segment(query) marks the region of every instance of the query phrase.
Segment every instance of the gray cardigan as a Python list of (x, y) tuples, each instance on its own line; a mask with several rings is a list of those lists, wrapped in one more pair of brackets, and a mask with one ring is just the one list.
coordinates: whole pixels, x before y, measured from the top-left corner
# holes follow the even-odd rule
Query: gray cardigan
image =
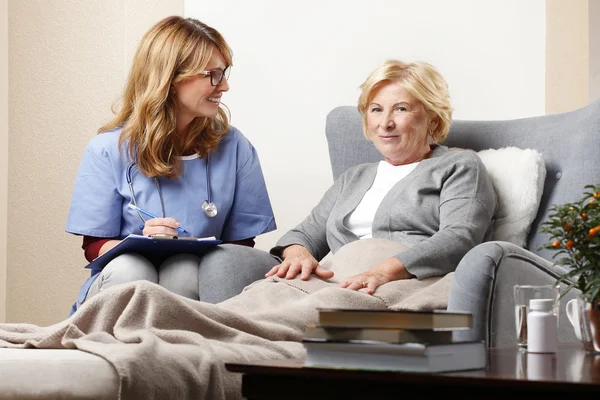
[[(396, 184), (384, 198), (375, 215), (372, 227), (373, 237), (394, 240), (408, 245), (409, 249), (395, 256), (406, 266), (407, 270), (419, 279), (442, 275), (454, 271), (462, 257), (474, 246), (491, 238), (493, 225), (493, 217), (497, 208), (497, 199), (491, 180), (482, 162), (473, 150), (449, 150), (446, 146), (435, 145), (431, 158), (422, 161), (411, 173)], [(280, 257), (284, 247), (294, 244), (305, 246), (316, 259), (320, 260), (330, 252), (334, 253), (344, 245), (359, 238), (344, 225), (344, 220), (357, 206), (373, 182), (377, 172), (378, 163), (358, 165), (348, 170), (338, 178), (306, 219), (281, 237), (270, 253)]]

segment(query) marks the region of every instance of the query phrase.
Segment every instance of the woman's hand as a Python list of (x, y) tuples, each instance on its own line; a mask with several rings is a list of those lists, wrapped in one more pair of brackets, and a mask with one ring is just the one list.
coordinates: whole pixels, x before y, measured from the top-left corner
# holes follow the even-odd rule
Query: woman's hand
[(172, 218), (153, 218), (145, 221), (144, 227), (142, 232), (143, 236), (165, 235), (174, 236), (178, 236), (178, 232), (176, 229), (181, 225), (178, 221)]
[(376, 288), (386, 283), (397, 280), (414, 278), (414, 275), (410, 274), (402, 262), (393, 257), (387, 259), (364, 273), (358, 274), (347, 278), (340, 285), (340, 287), (355, 290), (366, 289), (366, 293), (371, 294), (375, 292)]
[(307, 249), (299, 245), (292, 245), (283, 250), (283, 262), (280, 264), (272, 268), (264, 277), (269, 277), (276, 274), (279, 278), (294, 279), (300, 272), (300, 279), (307, 280), (312, 273), (322, 279), (330, 279), (334, 274), (333, 272), (321, 268), (318, 262)]

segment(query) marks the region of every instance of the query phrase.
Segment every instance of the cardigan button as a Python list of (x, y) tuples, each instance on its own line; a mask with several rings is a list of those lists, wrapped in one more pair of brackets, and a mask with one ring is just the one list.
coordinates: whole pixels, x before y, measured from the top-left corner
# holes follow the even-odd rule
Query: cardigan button
[(562, 173), (561, 172), (557, 172), (556, 175), (556, 179), (559, 180), (561, 179), (562, 175)]

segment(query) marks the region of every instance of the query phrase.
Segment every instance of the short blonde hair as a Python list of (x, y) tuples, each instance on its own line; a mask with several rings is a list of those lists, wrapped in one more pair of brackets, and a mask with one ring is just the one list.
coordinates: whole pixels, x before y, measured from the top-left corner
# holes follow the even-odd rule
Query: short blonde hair
[[(191, 122), (189, 134), (184, 138), (179, 138), (176, 131), (176, 112), (177, 98), (173, 91), (173, 84), (195, 75), (205, 69), (215, 51), (219, 51), (228, 66), (232, 64), (232, 52), (220, 33), (213, 28), (195, 19), (171, 16), (160, 21), (145, 33), (138, 46), (124, 93), (120, 101), (120, 107), (113, 120), (99, 129), (99, 133), (123, 126), (119, 146), (129, 139), (128, 153), (137, 164), (141, 172), (150, 177), (162, 176), (177, 177), (181, 172), (181, 152), (194, 147), (200, 156), (204, 157), (217, 148), (219, 142), (226, 134), (229, 128), (228, 111), (225, 106), (221, 105), (215, 118), (196, 118)], [(185, 139), (183, 146), (178, 142)]]
[(370, 140), (366, 119), (368, 106), (379, 89), (389, 83), (399, 83), (414, 97), (421, 102), (427, 111), (436, 115), (438, 119), (437, 126), (430, 135), (433, 143), (440, 143), (446, 138), (452, 121), (452, 111), (447, 83), (440, 73), (431, 65), (425, 62), (417, 62), (407, 63), (397, 60), (387, 60), (382, 65), (375, 69), (360, 87), (361, 91), (358, 102), (358, 109), (362, 116), (363, 122), (363, 132), (366, 138)]

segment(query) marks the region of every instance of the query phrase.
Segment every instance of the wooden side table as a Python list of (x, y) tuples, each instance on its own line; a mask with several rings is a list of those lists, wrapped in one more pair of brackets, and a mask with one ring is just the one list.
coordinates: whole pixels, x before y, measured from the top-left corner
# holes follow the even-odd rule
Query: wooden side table
[(242, 395), (248, 399), (347, 399), (360, 398), (395, 399), (409, 395), (427, 396), (457, 394), (462, 399), (476, 398), (480, 400), (484, 394), (486, 399), (529, 398), (533, 395), (564, 395), (575, 396), (591, 394), (598, 396), (600, 392), (600, 356), (588, 355), (579, 342), (559, 345), (559, 352), (554, 355), (531, 354), (516, 348), (491, 348), (488, 353), (488, 366), (483, 370), (442, 373), (381, 372), (304, 367), (300, 360), (267, 361), (252, 363), (229, 363), (225, 365), (230, 372), (242, 373)]

